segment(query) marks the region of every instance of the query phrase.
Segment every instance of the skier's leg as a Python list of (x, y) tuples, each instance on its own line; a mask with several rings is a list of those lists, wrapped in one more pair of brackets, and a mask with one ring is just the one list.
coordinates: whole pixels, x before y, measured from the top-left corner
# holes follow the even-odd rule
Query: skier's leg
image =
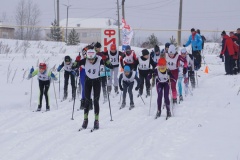
[(128, 88), (128, 90), (130, 101), (130, 106), (133, 105), (134, 105), (133, 96), (132, 89), (133, 91), (134, 82), (131, 82)]
[(71, 78), (72, 94), (72, 99), (76, 98), (75, 97), (76, 91), (75, 93), (76, 88), (75, 81), (75, 76), (72, 74), (70, 74)]
[(123, 97), (122, 104), (126, 104), (126, 95), (128, 87), (128, 85), (127, 84), (123, 82)]
[(143, 93), (144, 81), (144, 77), (140, 74), (139, 73), (140, 84), (139, 93), (140, 97)]
[(49, 102), (49, 96), (48, 92), (50, 87), (50, 80), (48, 81), (43, 82), (45, 83), (44, 87), (45, 86), (44, 90), (44, 94), (46, 102), (46, 108), (47, 110), (50, 109)]
[(64, 99), (66, 99), (68, 95), (68, 86), (69, 76), (69, 72), (65, 71), (64, 74)]
[(85, 80), (85, 100), (84, 115), (84, 119), (88, 119), (89, 107), (90, 102), (91, 104), (91, 98), (92, 84), (93, 84), (91, 79), (87, 80)]
[(114, 84), (114, 89), (115, 93), (118, 93), (118, 77), (119, 67), (116, 67), (113, 69), (114, 73), (114, 83), (113, 86)]
[(95, 119), (96, 120), (98, 120), (99, 112), (100, 108), (99, 107), (99, 101), (101, 89), (100, 84), (100, 79), (95, 79), (93, 83), (94, 83), (93, 88), (94, 94), (94, 98), (93, 96), (94, 100), (93, 101), (94, 105)]
[(180, 77), (178, 79), (178, 87), (179, 95), (182, 96), (182, 79), (184, 78)]
[(146, 90), (147, 96), (150, 96), (150, 79), (147, 78), (147, 75), (145, 76), (144, 77), (146, 85)]
[(41, 109), (42, 105), (43, 92), (44, 88), (44, 81), (39, 80), (39, 91), (40, 89), (39, 97), (38, 108)]
[(161, 111), (162, 102), (163, 92), (163, 84), (158, 82), (156, 86), (158, 95), (157, 102), (158, 107), (158, 111), (162, 112)]

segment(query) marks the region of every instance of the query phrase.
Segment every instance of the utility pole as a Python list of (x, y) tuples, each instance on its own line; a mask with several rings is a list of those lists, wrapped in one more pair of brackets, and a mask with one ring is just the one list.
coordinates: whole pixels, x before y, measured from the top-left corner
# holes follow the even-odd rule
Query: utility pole
[(67, 7), (67, 14), (66, 27), (65, 40), (67, 44), (68, 40), (68, 29), (67, 31), (68, 27), (68, 15), (69, 9), (71, 6), (72, 5), (68, 5), (62, 4)]
[(125, 0), (122, 0), (122, 18), (125, 19), (125, 10), (124, 6)]
[(182, 8), (183, 0), (180, 0), (179, 14), (178, 30), (178, 45), (181, 45), (181, 36), (182, 22)]
[(60, 8), (59, 4), (59, 0), (57, 0), (57, 24), (58, 28), (60, 24), (59, 25), (60, 21), (60, 17), (59, 12)]
[(117, 8), (118, 22), (118, 40), (117, 49), (119, 47), (120, 41), (120, 22), (119, 9), (120, 9), (119, 6), (119, 0), (117, 0)]

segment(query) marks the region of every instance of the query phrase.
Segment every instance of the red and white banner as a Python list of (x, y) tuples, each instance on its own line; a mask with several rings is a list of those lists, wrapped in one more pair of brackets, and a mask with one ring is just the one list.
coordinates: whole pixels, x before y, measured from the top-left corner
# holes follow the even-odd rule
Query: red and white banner
[(103, 51), (105, 51), (109, 50), (111, 44), (116, 44), (118, 50), (118, 29), (102, 29), (101, 38), (102, 36), (102, 41), (101, 43), (103, 47)]
[(132, 37), (133, 37), (133, 31), (131, 27), (126, 23), (125, 19), (122, 19), (123, 26), (122, 29), (122, 50), (125, 50), (125, 46), (130, 45)]

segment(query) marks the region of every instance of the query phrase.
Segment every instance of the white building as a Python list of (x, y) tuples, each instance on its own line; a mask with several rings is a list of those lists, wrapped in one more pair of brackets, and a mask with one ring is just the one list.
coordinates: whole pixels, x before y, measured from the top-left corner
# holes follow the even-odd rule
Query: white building
[[(116, 20), (108, 18), (69, 18), (68, 21), (68, 36), (73, 27), (79, 34), (81, 43), (90, 43), (98, 41), (100, 42), (101, 40), (101, 31), (102, 29), (111, 28), (118, 28)], [(60, 21), (60, 27), (63, 28), (63, 35), (65, 38), (66, 32), (66, 23), (67, 19), (64, 19)], [(45, 30), (46, 40), (47, 38), (47, 34), (51, 33), (50, 32), (50, 28), (46, 29)]]

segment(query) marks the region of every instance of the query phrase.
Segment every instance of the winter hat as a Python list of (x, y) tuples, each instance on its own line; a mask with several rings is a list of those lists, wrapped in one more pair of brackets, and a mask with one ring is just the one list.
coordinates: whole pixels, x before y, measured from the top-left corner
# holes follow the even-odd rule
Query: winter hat
[(154, 52), (159, 52), (160, 50), (159, 46), (157, 45), (155, 45), (154, 50)]
[(131, 50), (131, 48), (128, 44), (125, 49), (126, 50)]
[(94, 46), (94, 47), (99, 48), (103, 47), (102, 46), (101, 43), (97, 42), (96, 43)]
[(198, 29), (197, 28), (197, 33), (200, 34), (200, 30)]
[(240, 28), (236, 29), (239, 30), (240, 30)]
[(172, 43), (169, 47), (168, 53), (171, 54), (175, 54), (176, 52), (176, 48)]
[(40, 63), (39, 65), (39, 69), (47, 70), (46, 69), (47, 67), (45, 63)]
[(78, 63), (81, 59), (81, 57), (79, 56), (78, 57), (77, 55), (76, 60)]
[(124, 66), (124, 72), (130, 72), (130, 67), (128, 66)]
[(224, 30), (223, 30), (221, 34), (222, 36), (227, 34), (226, 33)]
[(195, 32), (195, 29), (193, 28), (192, 27), (191, 32)]
[(149, 55), (149, 51), (147, 49), (143, 49), (142, 52), (142, 56)]
[(65, 56), (64, 61), (66, 62), (70, 62), (71, 60), (70, 56)]
[(169, 48), (170, 44), (170, 43), (167, 42), (165, 45), (165, 48)]
[(116, 44), (111, 44), (110, 49), (111, 50), (116, 50)]
[(157, 66), (166, 66), (166, 62), (167, 63), (165, 58), (160, 58), (158, 61)]
[(234, 34), (234, 32), (232, 31), (228, 34)]
[(186, 54), (187, 52), (186, 48), (182, 48), (181, 51), (182, 54)]

